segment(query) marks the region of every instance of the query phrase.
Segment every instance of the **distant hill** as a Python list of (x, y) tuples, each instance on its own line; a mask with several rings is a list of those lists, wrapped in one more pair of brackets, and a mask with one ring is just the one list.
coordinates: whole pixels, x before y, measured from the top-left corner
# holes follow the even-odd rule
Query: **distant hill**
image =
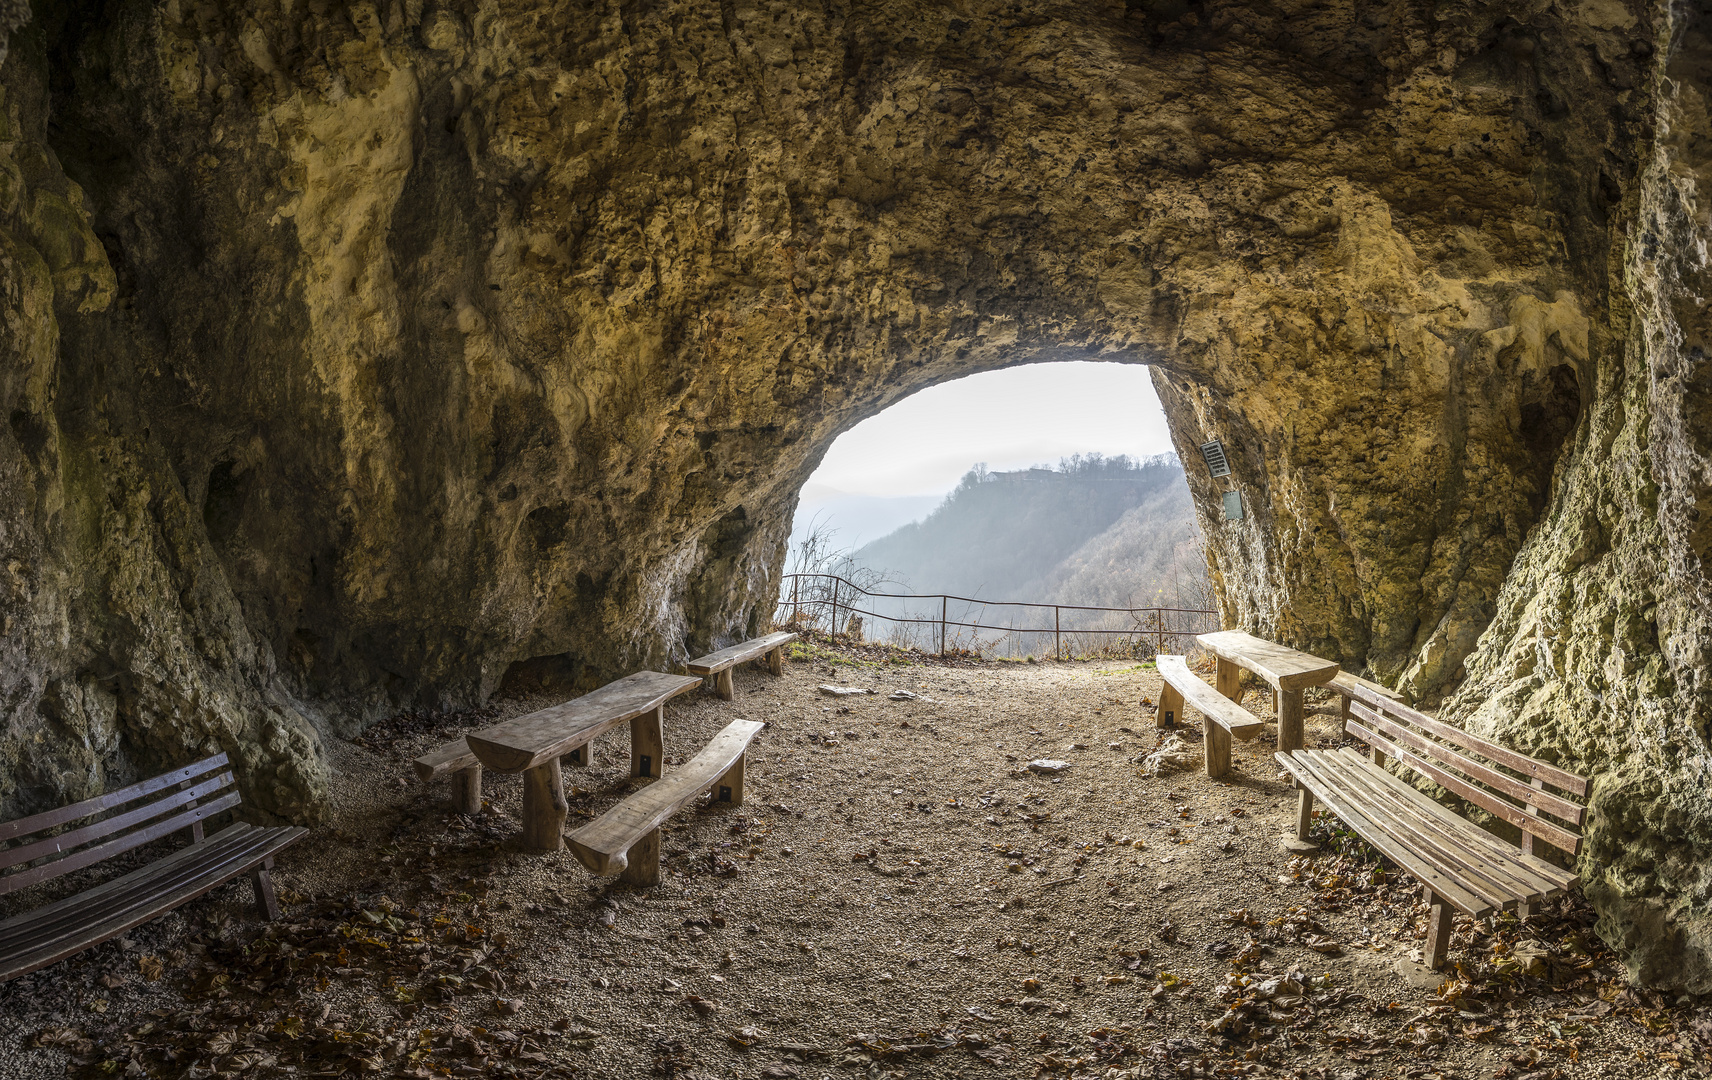
[(1156, 605), (1166, 596), (1204, 595), (1205, 572), (1191, 503), (1181, 466), (1172, 455), (1143, 461), (1094, 455), (1068, 458), (1056, 468), (994, 474), (977, 465), (931, 514), (856, 550), (853, 561), (918, 592), (948, 593), (994, 600), (1023, 600), (1107, 606)]

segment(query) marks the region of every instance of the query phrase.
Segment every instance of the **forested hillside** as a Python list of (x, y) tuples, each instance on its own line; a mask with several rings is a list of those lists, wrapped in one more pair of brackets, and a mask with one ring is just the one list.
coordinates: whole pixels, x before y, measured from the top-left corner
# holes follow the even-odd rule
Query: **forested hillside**
[(1027, 600), (1108, 606), (1177, 604), (1193, 597), (1198, 607), (1204, 597), (1205, 572), (1189, 495), (1180, 464), (1171, 455), (1143, 461), (1094, 455), (1068, 458), (1056, 468), (994, 474), (977, 465), (925, 520), (906, 526), (856, 551), (853, 561), (920, 592), (942, 592), (993, 600)]

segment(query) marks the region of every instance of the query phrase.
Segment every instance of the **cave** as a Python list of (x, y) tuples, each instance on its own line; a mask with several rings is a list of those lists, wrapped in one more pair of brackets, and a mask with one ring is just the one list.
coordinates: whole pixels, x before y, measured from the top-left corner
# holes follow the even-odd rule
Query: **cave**
[[(217, 745), (230, 753), (255, 812), (270, 821), (317, 822), (329, 803), (323, 741), (409, 709), (474, 709), (509, 683), (584, 688), (754, 633), (772, 612), (797, 491), (837, 434), (919, 388), (980, 371), (1065, 355), (1148, 364), (1195, 494), (1224, 621), (1365, 671), (1462, 726), (1596, 776), (1584, 888), (1637, 982), (1712, 991), (1712, 802), (1707, 795), (1712, 588), (1702, 563), (1712, 450), (1704, 404), (1705, 276), (1706, 17), (1695, 5), (1394, 0), (1369, 4), (891, 2), (827, 7), (698, 3), (481, 5), (452, 0), (292, 5), (39, 1), (6, 6), (0, 303), (6, 310), (0, 432), (0, 817), (84, 796)], [(1229, 521), (1195, 448), (1219, 439), (1248, 512)]]

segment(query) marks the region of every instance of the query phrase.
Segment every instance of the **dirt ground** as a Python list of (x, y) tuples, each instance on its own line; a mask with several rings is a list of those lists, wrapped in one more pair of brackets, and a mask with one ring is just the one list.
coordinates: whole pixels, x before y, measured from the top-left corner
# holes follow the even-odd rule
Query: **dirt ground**
[[(1620, 967), (1591, 934), (1592, 914), (1576, 899), (1522, 925), (1460, 923), (1451, 948), (1459, 969), (1432, 977), (1416, 965), (1426, 915), (1418, 894), (1327, 818), (1315, 827), (1322, 854), (1295, 860), (1278, 846), (1296, 799), (1270, 755), (1274, 729), (1235, 749), (1233, 774), (1215, 782), (1199, 771), (1199, 732), (1182, 731), (1195, 767), (1151, 776), (1137, 762), (1161, 743), (1151, 710), (1160, 683), (1151, 666), (1127, 662), (901, 662), (894, 652), (801, 647), (782, 678), (744, 668), (734, 703), (701, 691), (667, 706), (668, 768), (737, 717), (769, 723), (751, 748), (746, 806), (685, 810), (665, 834), (663, 883), (645, 891), (591, 876), (568, 854), (518, 855), (519, 778), (488, 775), (489, 812), (468, 818), (450, 812), (447, 786), (414, 781), (409, 758), (463, 731), (551, 703), (519, 700), (461, 717), (402, 716), (328, 749), (338, 773), (334, 819), (281, 857), (276, 875), (287, 915), (271, 928), (256, 922), (242, 881), (74, 960), (0, 987), (0, 1078), (63, 1076), (438, 1076), (767, 1078), (1276, 1076), (1317, 1078), (1701, 1076), (1712, 1010), (1623, 988)], [(631, 790), (627, 730), (601, 738), (589, 769), (566, 768), (574, 830)], [(1338, 742), (1331, 716), (1309, 715), (1309, 745)], [(875, 689), (875, 695), (830, 698), (820, 685)], [(1040, 758), (1069, 763), (1055, 776), (1029, 770)]]

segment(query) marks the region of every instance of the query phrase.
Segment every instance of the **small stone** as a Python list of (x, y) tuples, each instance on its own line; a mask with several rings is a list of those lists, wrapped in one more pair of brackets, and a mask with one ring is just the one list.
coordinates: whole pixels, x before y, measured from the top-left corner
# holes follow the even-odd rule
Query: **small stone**
[(1071, 768), (1071, 763), (1055, 759), (1037, 759), (1027, 763), (1027, 769), (1037, 774), (1046, 775), (1055, 775), (1063, 772)]

